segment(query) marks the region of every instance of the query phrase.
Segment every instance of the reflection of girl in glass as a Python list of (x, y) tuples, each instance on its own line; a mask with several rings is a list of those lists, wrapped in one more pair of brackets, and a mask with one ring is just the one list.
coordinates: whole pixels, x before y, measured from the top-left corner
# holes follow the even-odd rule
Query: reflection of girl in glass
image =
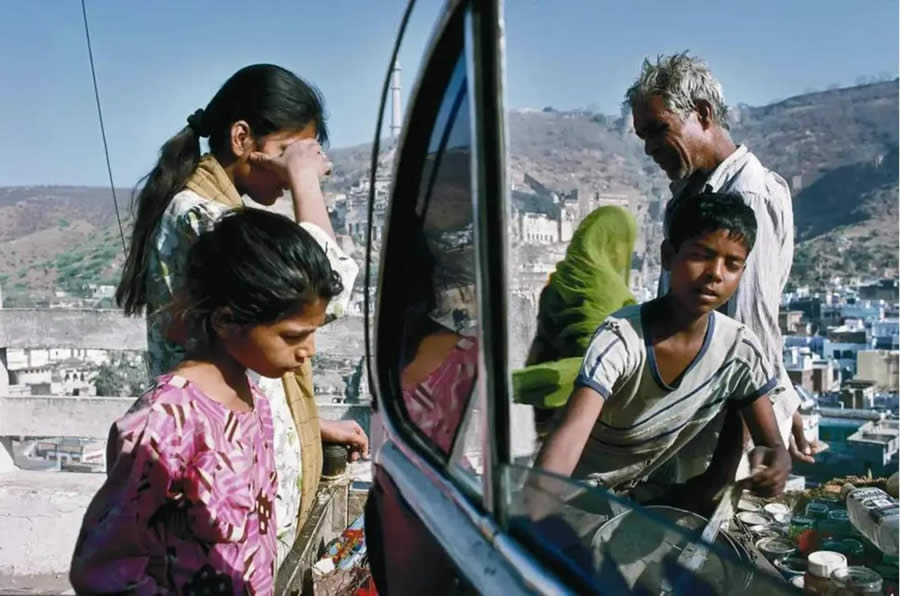
[(431, 193), (425, 193), (426, 201), (415, 208), (421, 223), (415, 227), (418, 235), (407, 262), (409, 284), (409, 308), (405, 317), (400, 367), (400, 379), (404, 406), (410, 419), (442, 452), (449, 454), (475, 381), (477, 370), (477, 344), (474, 337), (477, 323), (474, 278), (474, 256), (472, 250), (472, 211), (469, 170), (470, 153), (466, 151), (446, 151), (438, 161)]
[(514, 395), (517, 402), (535, 405), (535, 421), (539, 437), (545, 435), (549, 429), (553, 416), (568, 400), (584, 354), (596, 329), (611, 313), (636, 302), (629, 289), (631, 259), (636, 233), (635, 221), (628, 211), (618, 207), (609, 206), (596, 209), (580, 223), (571, 240), (564, 259), (557, 264), (556, 269), (540, 296), (537, 333), (528, 356), (527, 367), (513, 373)]

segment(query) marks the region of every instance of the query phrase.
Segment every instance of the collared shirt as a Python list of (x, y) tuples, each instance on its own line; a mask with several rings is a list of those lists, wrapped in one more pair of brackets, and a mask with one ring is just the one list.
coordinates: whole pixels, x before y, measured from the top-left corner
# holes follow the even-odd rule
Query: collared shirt
[[(673, 210), (681, 199), (706, 189), (716, 192), (731, 192), (739, 194), (755, 212), (757, 221), (756, 241), (750, 254), (739, 286), (734, 295), (724, 307), (723, 312), (749, 327), (759, 339), (767, 358), (772, 364), (781, 383), (771, 397), (780, 428), (791, 418), (799, 405), (800, 401), (783, 366), (783, 340), (778, 321), (781, 295), (790, 274), (794, 248), (794, 226), (791, 195), (787, 182), (776, 173), (765, 168), (746, 146), (741, 145), (708, 176), (704, 184), (697, 185), (693, 180), (676, 181), (671, 186), (673, 197), (666, 205), (664, 230), (667, 238)], [(662, 271), (658, 295), (663, 295), (668, 291), (669, 281), (668, 272)]]

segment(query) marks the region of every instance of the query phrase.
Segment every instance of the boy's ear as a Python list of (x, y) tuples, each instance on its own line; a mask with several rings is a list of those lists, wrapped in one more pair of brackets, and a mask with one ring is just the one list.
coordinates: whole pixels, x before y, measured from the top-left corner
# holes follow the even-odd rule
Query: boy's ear
[(661, 262), (662, 268), (666, 271), (671, 271), (672, 262), (676, 253), (673, 246), (670, 241), (667, 239), (661, 243)]

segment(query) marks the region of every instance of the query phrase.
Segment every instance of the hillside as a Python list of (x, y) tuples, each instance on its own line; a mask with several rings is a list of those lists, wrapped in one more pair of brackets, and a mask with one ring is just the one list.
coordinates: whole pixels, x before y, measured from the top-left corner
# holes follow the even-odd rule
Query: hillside
[[(876, 276), (897, 268), (898, 168), (898, 98), (897, 81), (801, 95), (772, 105), (757, 107), (740, 105), (732, 110), (734, 141), (748, 145), (766, 166), (780, 173), (793, 188), (797, 246), (793, 281), (807, 283), (823, 273), (836, 270)], [(510, 177), (518, 201), (529, 201), (541, 189), (563, 193), (578, 189), (627, 197), (642, 224), (638, 252), (654, 260), (659, 235), (658, 206), (669, 197), (668, 182), (650, 160), (624, 119), (587, 112), (516, 110), (509, 112)], [(117, 278), (123, 255), (108, 188), (62, 187), (0, 187), (0, 281), (7, 306), (49, 295), (54, 288), (75, 289), (87, 283), (113, 283)], [(342, 192), (366, 173), (370, 162), (370, 144), (329, 150), (336, 172), (325, 182), (327, 191)], [(130, 211), (130, 190), (117, 190), (123, 217)]]
[[(32, 304), (39, 297), (48, 298), (55, 289), (76, 290), (89, 283), (116, 283), (124, 257), (109, 188), (79, 187), (37, 187), (0, 188), (0, 274), (5, 306)], [(130, 205), (130, 190), (117, 189), (117, 195), (123, 215), (128, 213)]]

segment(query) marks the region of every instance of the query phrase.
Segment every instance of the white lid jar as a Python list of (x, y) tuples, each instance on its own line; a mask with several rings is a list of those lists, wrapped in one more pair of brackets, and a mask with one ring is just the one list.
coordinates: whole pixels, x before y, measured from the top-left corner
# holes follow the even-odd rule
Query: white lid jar
[(817, 551), (810, 554), (807, 559), (808, 565), (804, 580), (804, 593), (812, 595), (828, 595), (831, 590), (832, 583), (830, 579), (833, 572), (847, 567), (847, 559), (843, 554), (831, 551)]

